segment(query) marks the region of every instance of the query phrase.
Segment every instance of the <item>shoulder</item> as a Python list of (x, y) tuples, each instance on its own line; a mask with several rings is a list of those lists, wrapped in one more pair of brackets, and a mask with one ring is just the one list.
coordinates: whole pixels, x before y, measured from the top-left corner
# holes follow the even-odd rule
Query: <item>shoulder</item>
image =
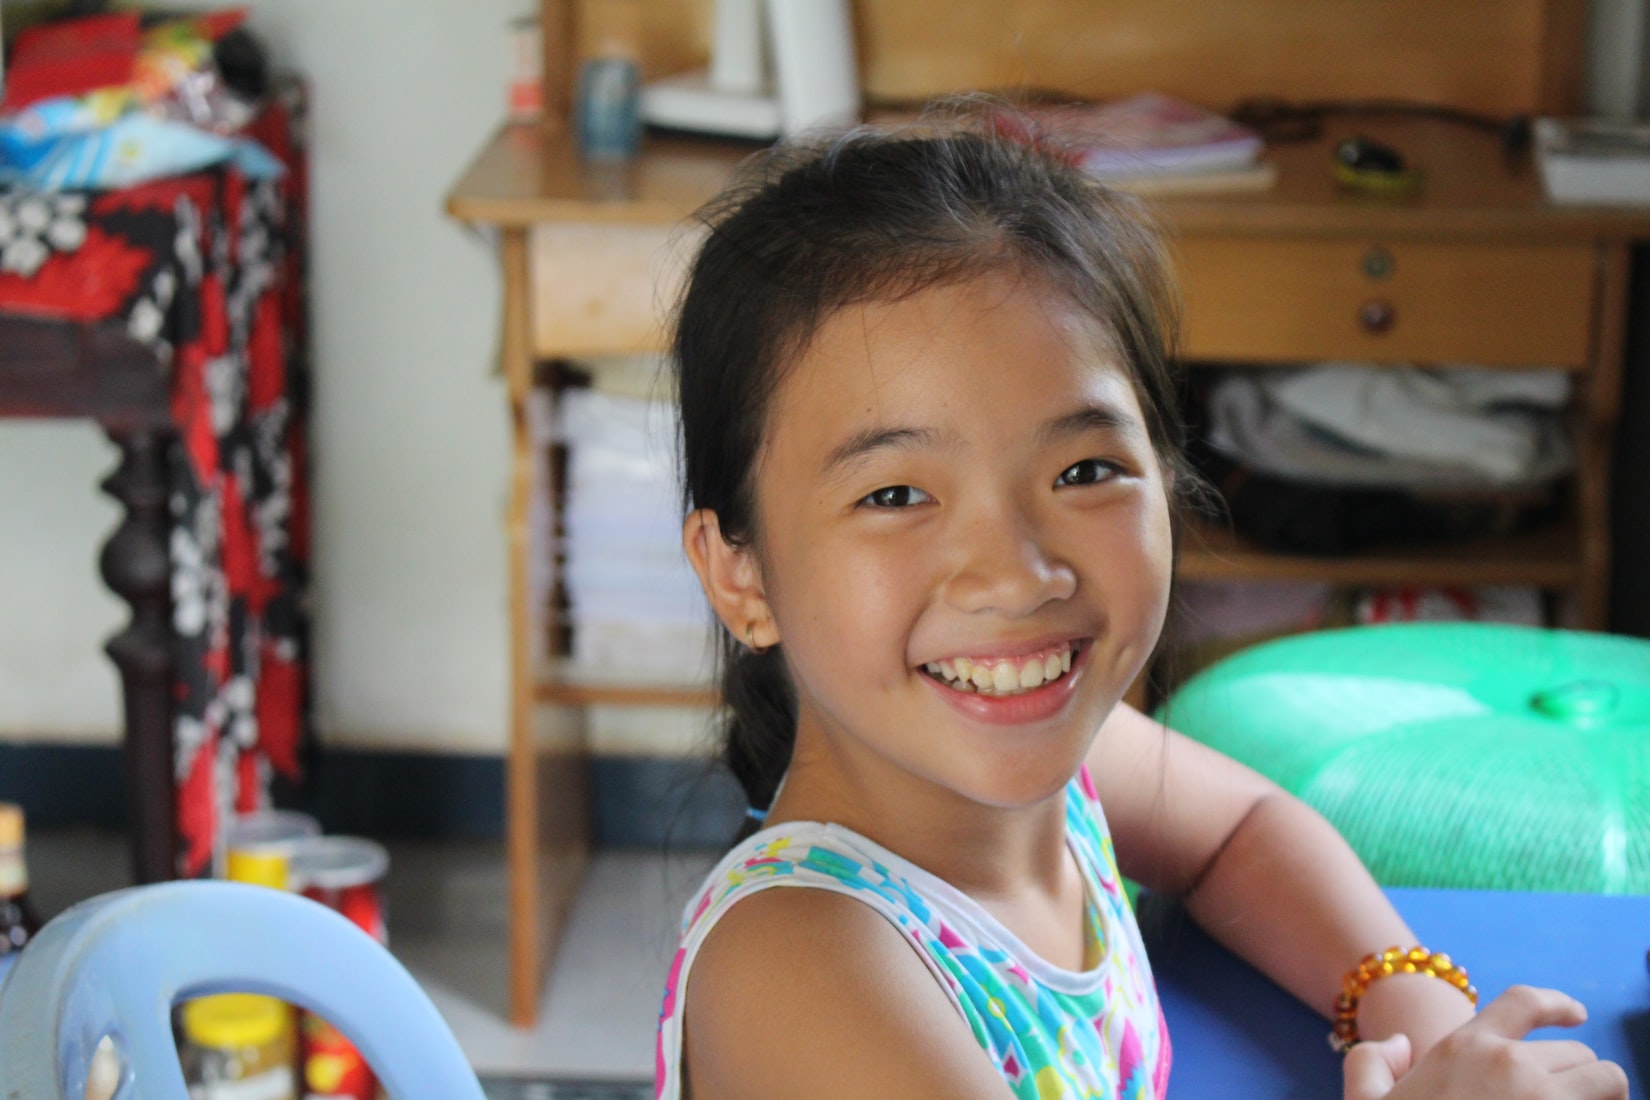
[(700, 948), (686, 992), (684, 1044), (692, 1095), (700, 1097), (833, 1097), (865, 1095), (1003, 1100), (1007, 1088), (946, 994), (901, 931), (867, 905), (848, 896), (811, 888), (772, 888), (747, 896), (727, 910)]

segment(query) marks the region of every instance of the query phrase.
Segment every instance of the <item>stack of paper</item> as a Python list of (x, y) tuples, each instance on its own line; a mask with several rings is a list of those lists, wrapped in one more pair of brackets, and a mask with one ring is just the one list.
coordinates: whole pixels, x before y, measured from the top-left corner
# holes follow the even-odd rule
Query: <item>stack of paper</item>
[(1650, 203), (1650, 125), (1596, 120), (1565, 120), (1545, 118), (1536, 120), (1534, 128), (1536, 156), (1545, 189), (1551, 201), (1563, 203), (1630, 204)]
[(579, 676), (606, 680), (699, 682), (708, 678), (707, 642), (711, 635), (708, 605), (681, 547), (680, 499), (672, 442), (673, 409), (664, 403), (587, 390), (569, 390), (563, 395), (558, 412), (556, 438), (568, 447), (561, 556), (572, 627), (571, 669)]

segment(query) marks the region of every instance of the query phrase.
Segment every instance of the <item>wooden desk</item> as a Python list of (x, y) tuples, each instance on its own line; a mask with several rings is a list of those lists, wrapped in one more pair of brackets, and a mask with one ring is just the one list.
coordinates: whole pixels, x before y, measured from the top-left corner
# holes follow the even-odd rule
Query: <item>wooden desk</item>
[[(1646, 969), (1646, 951), (1650, 949), (1650, 897), (1608, 897), (1578, 894), (1532, 894), (1392, 888), (1388, 894), (1425, 945), (1449, 952), (1467, 968), (1485, 1004), (1514, 983), (1561, 988), (1587, 1005), (1590, 1018), (1579, 1028), (1540, 1031), (1537, 1038), (1576, 1038), (1627, 1071), (1635, 1097), (1650, 1089), (1650, 973)], [(1139, 913), (1174, 1049), (1169, 1093), (1179, 1100), (1315, 1100), (1341, 1095), (1341, 1059), (1327, 1046), (1328, 1022), (1206, 937), (1171, 903), (1148, 897)]]
[[(1277, 557), (1225, 532), (1192, 532), (1180, 575), (1209, 580), (1281, 578), (1349, 583), (1529, 584), (1559, 595), (1565, 625), (1602, 628), (1608, 604), (1609, 468), (1621, 383), (1630, 240), (1650, 234), (1650, 214), (1620, 209), (1555, 207), (1545, 202), (1529, 159), (1506, 154), (1494, 134), (1432, 119), (1330, 121), (1319, 140), (1270, 150), (1281, 171), (1276, 189), (1263, 193), (1160, 200), (1156, 207), (1173, 244), (1187, 306), (1183, 353), (1193, 362), (1347, 360), (1563, 367), (1579, 383), (1571, 418), (1578, 461), (1571, 514), (1560, 528), (1518, 538), (1341, 559)], [(546, 961), (584, 860), (584, 795), (575, 707), (594, 702), (643, 704), (709, 700), (703, 688), (565, 684), (541, 654), (544, 610), (529, 604), (529, 558), (528, 513), (548, 480), (528, 432), (536, 364), (549, 359), (659, 350), (666, 339), (659, 307), (672, 301), (697, 234), (681, 221), (721, 186), (751, 146), (697, 139), (650, 137), (638, 159), (618, 166), (581, 163), (566, 136), (513, 125), (496, 133), (449, 194), (447, 211), (457, 219), (498, 229), (504, 288), (502, 349), (513, 436), (509, 532), (512, 682), (508, 809), (512, 903), (512, 1014), (522, 1024), (532, 1020)], [(1411, 200), (1379, 201), (1340, 192), (1329, 177), (1329, 149), (1354, 130), (1392, 143), (1427, 173), (1425, 189)], [(1371, 302), (1380, 304), (1385, 323), (1366, 323)]]

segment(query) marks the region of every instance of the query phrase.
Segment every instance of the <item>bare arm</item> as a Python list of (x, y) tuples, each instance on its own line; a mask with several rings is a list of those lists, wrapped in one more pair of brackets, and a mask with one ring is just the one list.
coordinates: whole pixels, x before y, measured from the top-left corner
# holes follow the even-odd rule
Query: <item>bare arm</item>
[[(1369, 951), (1416, 944), (1416, 938), (1350, 847), (1318, 813), (1254, 771), (1120, 704), (1098, 736), (1088, 762), (1110, 822), (1123, 873), (1157, 891), (1182, 897), (1191, 916), (1213, 937), (1320, 1013), (1330, 1014), (1343, 974)], [(1378, 1039), (1400, 1031), (1409, 1035), (1416, 1059), (1474, 1015), (1468, 1000), (1445, 983), (1422, 976), (1396, 976), (1373, 984), (1360, 1005), (1359, 1026), (1365, 1038)], [(1445, 952), (1458, 945), (1428, 944)]]
[[(1182, 896), (1194, 919), (1218, 940), (1327, 1016), (1345, 971), (1371, 949), (1415, 943), (1414, 936), (1348, 845), (1320, 815), (1251, 770), (1120, 705), (1101, 731), (1088, 762), (1112, 826), (1122, 871), (1153, 889)], [(1502, 1100), (1514, 1096), (1540, 1100), (1626, 1100), (1627, 1084), (1623, 1071), (1576, 1041), (1524, 1039), (1534, 1027), (1574, 1025), (1585, 1019), (1585, 1008), (1558, 991), (1513, 987), (1475, 1016), (1466, 999), (1445, 983), (1420, 975), (1395, 975), (1373, 983), (1360, 1003), (1357, 1025), (1365, 1041), (1351, 1052), (1345, 1065), (1345, 1100)]]
[(750, 896), (731, 908), (711, 933), (692, 968), (686, 996), (685, 1039), (686, 1074), (693, 1100), (767, 1100), (772, 1097), (829, 1100), (850, 1096), (894, 1096), (925, 1100), (1009, 1100), (1010, 1091), (945, 993), (898, 930), (863, 903), (822, 890), (781, 887)]

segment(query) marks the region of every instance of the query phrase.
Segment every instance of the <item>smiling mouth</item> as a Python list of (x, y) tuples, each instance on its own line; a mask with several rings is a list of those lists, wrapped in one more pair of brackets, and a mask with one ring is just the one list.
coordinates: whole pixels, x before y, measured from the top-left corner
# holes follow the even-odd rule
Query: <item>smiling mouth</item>
[(962, 657), (927, 663), (922, 669), (926, 674), (949, 689), (962, 693), (1004, 697), (1031, 692), (1068, 675), (1081, 645), (1068, 642), (1036, 653), (1014, 658), (976, 659)]

